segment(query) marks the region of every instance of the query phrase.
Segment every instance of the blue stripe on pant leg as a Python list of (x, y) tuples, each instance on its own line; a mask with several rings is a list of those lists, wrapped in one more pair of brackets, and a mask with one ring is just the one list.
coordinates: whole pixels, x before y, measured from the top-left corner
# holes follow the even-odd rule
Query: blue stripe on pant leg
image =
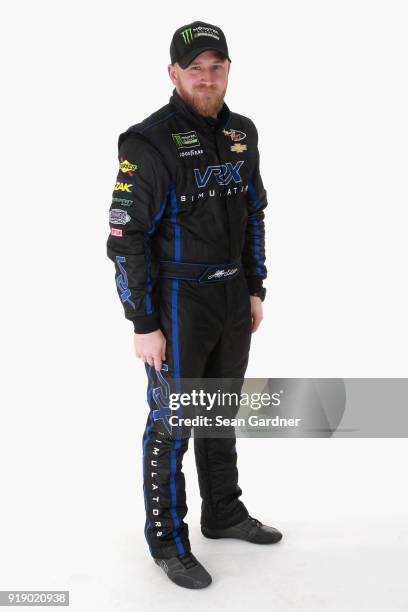
[[(170, 468), (171, 466), (170, 477), (171, 507), (170, 510), (174, 525), (173, 536), (180, 555), (186, 552), (184, 547), (178, 534), (178, 529), (180, 525), (180, 521), (176, 509), (176, 505), (177, 501), (176, 497), (175, 474), (177, 463), (177, 452), (181, 445), (181, 440), (179, 436), (179, 425), (177, 428), (175, 443), (170, 456)], [(172, 305), (171, 309), (172, 327), (173, 366), (174, 372), (174, 379), (176, 387), (176, 392), (180, 393), (180, 370), (179, 355), (178, 332), (178, 293), (179, 281), (175, 279), (172, 283)]]
[[(170, 482), (171, 504), (170, 510), (174, 525), (173, 536), (180, 555), (186, 552), (178, 533), (180, 522), (176, 509), (177, 499), (175, 481), (175, 474), (177, 466), (177, 452), (181, 445), (181, 441), (179, 437), (179, 426), (177, 426), (175, 442), (174, 446), (170, 454)], [(172, 287), (171, 322), (172, 328), (172, 342), (174, 378), (176, 388), (176, 392), (180, 392), (180, 383), (179, 379), (180, 375), (178, 324), (178, 291), (179, 287), (178, 280), (172, 280)], [(174, 257), (176, 261), (181, 261), (181, 229), (177, 221), (178, 205), (174, 182), (170, 185), (171, 195), (171, 218), (174, 228)]]

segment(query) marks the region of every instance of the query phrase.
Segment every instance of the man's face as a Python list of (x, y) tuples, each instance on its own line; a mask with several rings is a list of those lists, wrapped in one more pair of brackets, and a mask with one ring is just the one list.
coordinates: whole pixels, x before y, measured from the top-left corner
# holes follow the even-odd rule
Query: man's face
[(168, 65), (169, 75), (178, 92), (185, 101), (198, 113), (204, 116), (211, 116), (215, 117), (222, 107), (227, 86), (230, 63), (225, 57), (215, 51), (210, 50), (203, 52), (196, 57), (186, 69), (182, 69), (178, 63)]

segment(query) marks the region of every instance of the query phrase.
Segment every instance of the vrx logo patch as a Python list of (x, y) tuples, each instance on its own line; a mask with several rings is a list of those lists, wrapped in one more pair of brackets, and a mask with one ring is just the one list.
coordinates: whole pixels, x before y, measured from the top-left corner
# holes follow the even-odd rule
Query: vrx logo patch
[(208, 166), (203, 176), (197, 168), (194, 171), (197, 185), (200, 189), (206, 186), (212, 175), (214, 175), (216, 180), (219, 185), (228, 185), (232, 180), (236, 183), (242, 182), (242, 180), (239, 171), (245, 160), (240, 160), (234, 165), (228, 161), (226, 164), (212, 166)]
[(158, 407), (158, 409), (153, 410), (152, 415), (154, 421), (161, 420), (169, 433), (172, 434), (172, 427), (168, 417), (173, 413), (169, 406), (170, 385), (164, 377), (161, 371), (168, 372), (168, 363), (162, 363), (162, 367), (160, 371), (156, 371), (157, 377), (159, 381), (159, 386), (153, 388), (153, 398)]
[(122, 302), (128, 302), (131, 307), (135, 310), (135, 303), (130, 299), (131, 295), (131, 292), (128, 286), (128, 279), (126, 271), (123, 265), (126, 261), (126, 257), (117, 255), (116, 258), (116, 262), (120, 272), (116, 278), (116, 282), (118, 289), (120, 293), (120, 297)]

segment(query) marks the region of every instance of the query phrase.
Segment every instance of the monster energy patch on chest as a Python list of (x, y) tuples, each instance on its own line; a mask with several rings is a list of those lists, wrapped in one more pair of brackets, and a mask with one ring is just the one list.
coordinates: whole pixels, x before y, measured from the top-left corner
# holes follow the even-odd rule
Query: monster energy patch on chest
[(189, 132), (172, 134), (173, 139), (178, 149), (179, 148), (190, 148), (200, 146), (200, 143), (196, 131), (191, 131)]

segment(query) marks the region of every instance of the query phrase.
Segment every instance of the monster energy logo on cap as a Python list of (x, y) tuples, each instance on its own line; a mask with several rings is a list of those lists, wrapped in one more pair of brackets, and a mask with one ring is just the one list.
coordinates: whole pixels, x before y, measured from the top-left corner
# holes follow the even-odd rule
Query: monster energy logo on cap
[(196, 131), (192, 131), (185, 133), (180, 133), (172, 134), (173, 139), (178, 148), (190, 148), (200, 146), (200, 143), (198, 139)]
[(183, 40), (186, 45), (191, 43), (193, 39), (192, 28), (187, 28), (181, 32), (181, 37), (182, 35)]

